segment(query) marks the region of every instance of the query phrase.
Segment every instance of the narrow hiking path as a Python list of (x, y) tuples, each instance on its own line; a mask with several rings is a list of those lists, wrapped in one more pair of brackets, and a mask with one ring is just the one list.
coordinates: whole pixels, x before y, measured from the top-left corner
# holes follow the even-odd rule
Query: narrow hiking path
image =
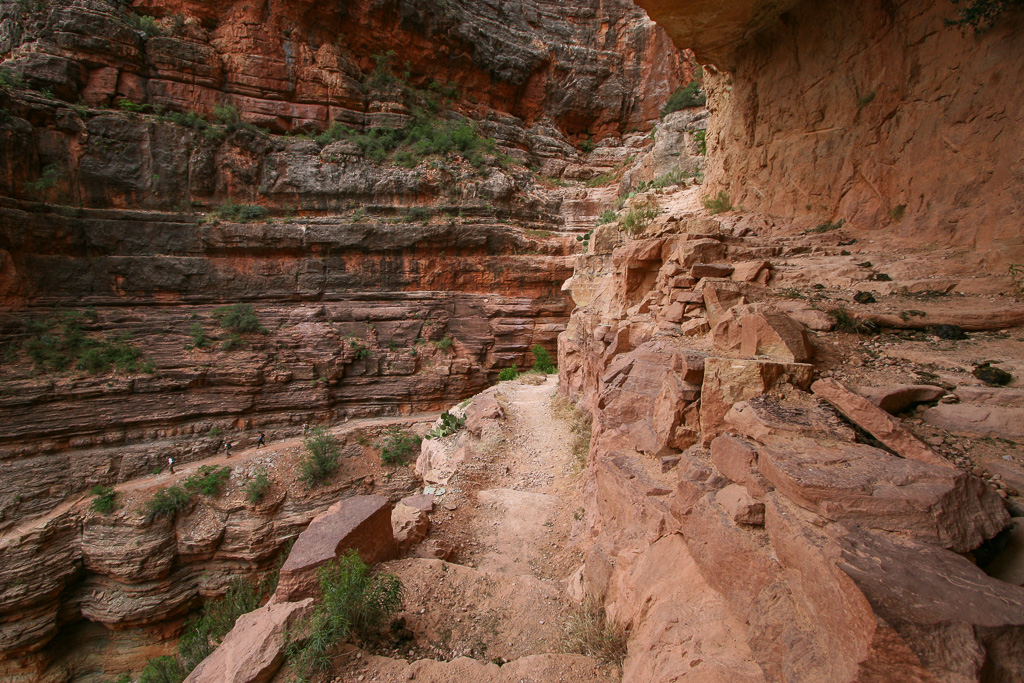
[(455, 551), (449, 561), (416, 556), (383, 564), (382, 569), (399, 575), (407, 591), (402, 619), (412, 636), (403, 646), (375, 655), (351, 647), (338, 658), (335, 681), (425, 681), (437, 683), (466, 683), (470, 681), (521, 681), (577, 683), (618, 680), (618, 668), (580, 655), (560, 654), (566, 622), (574, 607), (566, 595), (566, 582), (582, 559), (574, 543), (573, 527), (578, 515), (582, 477), (573, 468), (569, 425), (555, 416), (552, 404), (558, 377), (549, 375), (540, 385), (518, 381), (504, 382), (492, 391), (506, 414), (494, 430), (486, 431), (479, 442), (461, 431), (451, 448), (467, 446), (472, 450), (437, 500), (429, 538), (451, 544)]

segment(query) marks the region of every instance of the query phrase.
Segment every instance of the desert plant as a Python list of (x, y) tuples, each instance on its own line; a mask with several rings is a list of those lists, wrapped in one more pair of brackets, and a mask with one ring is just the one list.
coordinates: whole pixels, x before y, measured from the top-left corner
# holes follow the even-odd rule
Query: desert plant
[(162, 31), (155, 17), (146, 15), (140, 15), (130, 11), (127, 15), (128, 23), (134, 28), (144, 33), (147, 38), (153, 37), (161, 35)]
[(321, 591), (321, 600), (311, 615), (300, 623), (295, 632), (305, 634), (305, 638), (293, 640), (288, 650), (288, 659), (300, 680), (308, 680), (311, 675), (327, 670), (330, 666), (330, 653), (339, 644), (354, 636), (363, 639), (371, 638), (382, 629), (402, 604), (404, 591), (400, 579), (392, 574), (371, 572), (355, 550), (349, 550), (344, 556), (318, 569), (317, 574)]
[(644, 231), (651, 222), (658, 214), (658, 210), (657, 205), (653, 202), (646, 202), (628, 210), (620, 220), (619, 225), (623, 232), (630, 236), (635, 237)]
[[(958, 18), (954, 20), (946, 20), (946, 24), (950, 26), (971, 26), (977, 33), (994, 25), (999, 17), (1007, 11), (1024, 8), (1024, 0), (963, 0), (963, 6), (959, 7), (957, 11)], [(950, 0), (955, 5), (961, 6), (961, 0)]]
[(605, 662), (621, 665), (627, 653), (628, 633), (625, 628), (609, 621), (602, 605), (592, 598), (588, 598), (568, 619), (561, 644), (563, 652), (585, 655)]
[(835, 329), (843, 332), (861, 334), (869, 334), (876, 333), (878, 329), (875, 323), (868, 321), (863, 321), (853, 316), (843, 307), (835, 307), (826, 312), (837, 320)]
[(820, 223), (815, 227), (804, 231), (804, 234), (819, 234), (833, 231), (842, 227), (846, 220), (841, 218), (836, 221), (824, 221)]
[(267, 334), (267, 329), (261, 325), (255, 311), (249, 303), (237, 303), (230, 306), (226, 306), (216, 309), (213, 314), (223, 328), (237, 334), (252, 333)]
[(219, 437), (223, 433), (221, 429), (216, 426), (212, 426), (207, 434), (208, 437), (213, 438)]
[(596, 149), (597, 145), (592, 139), (588, 138), (589, 139), (584, 140), (579, 144), (579, 148), (583, 153), (588, 154)]
[(556, 417), (566, 422), (572, 435), (571, 450), (573, 458), (572, 469), (577, 472), (581, 471), (586, 467), (590, 446), (592, 431), (592, 419), (589, 414), (561, 395), (556, 395), (552, 400), (553, 413)]
[(421, 438), (393, 425), (386, 433), (382, 441), (380, 457), (383, 462), (390, 465), (403, 465), (421, 442)]
[(440, 416), (441, 424), (432, 429), (426, 438), (431, 439), (443, 438), (451, 435), (455, 433), (464, 426), (466, 420), (465, 416), (457, 417), (448, 411), (444, 411)]
[(698, 80), (694, 80), (685, 86), (674, 91), (669, 97), (662, 111), (662, 116), (690, 107), (704, 106), (706, 103), (706, 95), (702, 89), (702, 83)]
[(231, 468), (227, 466), (220, 467), (205, 465), (199, 468), (196, 473), (185, 479), (183, 483), (184, 488), (191, 493), (198, 493), (208, 496), (216, 496), (220, 494), (221, 490), (230, 477)]
[(706, 196), (701, 199), (702, 203), (709, 213), (713, 215), (732, 210), (733, 206), (728, 194), (723, 189), (714, 197)]
[(255, 475), (245, 486), (245, 492), (247, 500), (253, 504), (259, 503), (271, 485), (271, 481), (264, 470), (260, 470)]
[(191, 500), (191, 494), (183, 488), (178, 486), (173, 486), (159, 489), (143, 506), (146, 518), (149, 522), (162, 515), (174, 516), (177, 512), (186, 508)]
[(534, 357), (533, 369), (544, 374), (556, 373), (557, 369), (553, 362), (547, 349), (539, 344), (535, 344), (530, 350)]
[(616, 211), (612, 209), (607, 209), (599, 215), (597, 222), (597, 225), (602, 225), (610, 223), (615, 221), (617, 217)]
[(499, 371), (498, 377), (498, 381), (508, 381), (513, 380), (517, 378), (519, 374), (517, 368), (513, 367), (508, 367), (510, 368), (505, 368)]
[(189, 331), (193, 343), (185, 348), (203, 348), (209, 343), (201, 324), (197, 322), (192, 324)]
[(189, 673), (178, 659), (171, 655), (165, 655), (149, 661), (146, 666), (140, 674), (139, 683), (181, 683)]
[(454, 342), (454, 338), (450, 335), (445, 335), (442, 339), (431, 342), (434, 346), (436, 348), (443, 351), (447, 351), (452, 348)]
[(323, 427), (314, 427), (303, 440), (303, 447), (307, 453), (299, 463), (300, 479), (306, 487), (310, 489), (326, 480), (339, 466), (338, 459), (340, 455), (340, 445), (337, 438)]
[(694, 139), (697, 143), (697, 154), (704, 156), (707, 154), (707, 147), (706, 130), (699, 130), (694, 132)]
[(90, 489), (90, 493), (96, 497), (91, 502), (90, 506), (93, 511), (103, 514), (113, 511), (116, 506), (116, 491), (111, 487), (100, 485), (95, 485)]
[(39, 178), (34, 181), (26, 181), (24, 184), (24, 189), (27, 193), (36, 197), (41, 197), (49, 190), (55, 186), (65, 178), (65, 171), (58, 163), (52, 163), (45, 166), (42, 170)]

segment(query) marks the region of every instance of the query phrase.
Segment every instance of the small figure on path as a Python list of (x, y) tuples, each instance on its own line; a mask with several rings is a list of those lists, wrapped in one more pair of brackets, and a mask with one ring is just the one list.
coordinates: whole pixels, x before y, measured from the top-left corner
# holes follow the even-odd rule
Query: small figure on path
[(231, 457), (231, 446), (230, 442), (225, 441), (225, 447), (226, 457), (229, 458)]
[(258, 433), (258, 438), (256, 447), (257, 449), (264, 446), (265, 444), (265, 435), (262, 431)]
[(308, 431), (308, 424), (306, 423), (304, 423), (302, 427), (303, 429), (303, 434), (304, 436), (307, 435)]
[(169, 472), (174, 475), (174, 458), (172, 457), (168, 457), (168, 462)]

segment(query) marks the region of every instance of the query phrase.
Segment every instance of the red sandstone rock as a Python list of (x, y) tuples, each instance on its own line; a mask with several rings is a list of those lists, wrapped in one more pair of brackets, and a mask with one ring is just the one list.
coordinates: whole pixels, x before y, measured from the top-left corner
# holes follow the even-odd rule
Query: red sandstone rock
[(802, 388), (809, 386), (813, 378), (813, 369), (812, 365), (779, 363), (770, 361), (710, 358), (705, 363), (705, 370), (701, 396), (700, 423), (703, 443), (707, 445), (721, 432), (725, 416), (734, 403), (752, 398), (787, 384)]
[(504, 418), (504, 412), (494, 395), (489, 393), (477, 395), (466, 409), (466, 428), (469, 433), (480, 438), (484, 421), (491, 420), (500, 420)]
[(736, 307), (721, 316), (712, 329), (712, 338), (715, 350), (726, 355), (753, 356), (764, 356), (786, 362), (805, 362), (813, 356), (813, 350), (802, 327), (785, 314), (768, 312), (747, 312), (746, 307)]
[(947, 392), (941, 387), (926, 385), (899, 385), (888, 387), (857, 387), (855, 392), (883, 410), (894, 415), (898, 414), (919, 403), (930, 403), (938, 400)]
[(710, 278), (723, 278), (728, 277), (734, 272), (734, 267), (730, 264), (695, 263), (690, 267), (690, 276), (698, 279), (707, 277)]
[(761, 277), (769, 274), (764, 271), (770, 270), (770, 262), (761, 260), (736, 263), (730, 277), (734, 280), (745, 282), (758, 282), (761, 284), (767, 284), (767, 277)]
[(710, 327), (706, 319), (702, 317), (697, 317), (686, 321), (681, 326), (681, 331), (684, 336), (702, 336), (708, 334), (710, 331)]
[(830, 403), (849, 419), (860, 426), (904, 458), (908, 458), (941, 466), (952, 467), (951, 463), (930, 448), (901, 426), (898, 421), (866, 399), (850, 391), (838, 381), (830, 379), (821, 379), (811, 385), (812, 391)]
[(398, 555), (404, 555), (411, 547), (424, 539), (430, 528), (430, 521), (428, 512), (418, 507), (412, 507), (401, 502), (393, 508), (391, 515), (391, 524)]
[(913, 538), (961, 552), (969, 551), (1004, 528), (1009, 517), (1000, 498), (982, 481), (958, 470), (895, 457), (870, 446), (798, 437), (772, 440), (758, 449), (758, 469), (780, 492), (799, 505), (833, 521), (851, 522), (865, 527), (903, 533)]
[(313, 520), (307, 529), (298, 536), (287, 559), (281, 569), (275, 600), (279, 602), (288, 602), (318, 594), (319, 586), (315, 569), (341, 556), (349, 549), (356, 549), (365, 563), (371, 564), (394, 557), (396, 550), (391, 521), (391, 505), (383, 496), (357, 496), (339, 501)]
[(730, 484), (716, 493), (715, 502), (723, 508), (730, 519), (738, 524), (758, 525), (764, 525), (764, 504), (755, 500), (741, 484)]
[(757, 499), (762, 500), (765, 494), (774, 488), (757, 469), (757, 451), (756, 446), (738, 437), (724, 434), (715, 438), (710, 445), (712, 460), (717, 470), (731, 480), (746, 487), (747, 491)]
[(290, 629), (313, 610), (313, 598), (307, 598), (297, 602), (274, 602), (239, 617), (231, 631), (223, 639), (215, 651), (199, 664), (186, 679), (186, 683), (268, 683), (283, 663)]
[(1017, 441), (1024, 440), (1024, 406), (1007, 407), (981, 404), (961, 403), (959, 404), (943, 404), (928, 409), (921, 415), (925, 422), (953, 433), (985, 437), (1000, 437)]

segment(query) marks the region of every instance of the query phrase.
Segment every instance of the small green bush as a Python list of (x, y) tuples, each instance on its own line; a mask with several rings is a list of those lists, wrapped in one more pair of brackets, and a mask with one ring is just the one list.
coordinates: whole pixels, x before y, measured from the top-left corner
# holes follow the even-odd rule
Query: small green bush
[(597, 225), (602, 225), (607, 224), (613, 222), (617, 219), (617, 214), (615, 210), (611, 209), (606, 209), (598, 218)]
[(443, 351), (447, 351), (453, 347), (454, 342), (454, 338), (450, 335), (445, 335), (442, 339), (438, 340), (432, 342), (435, 348)]
[(636, 236), (643, 232), (658, 214), (658, 210), (652, 202), (629, 209), (626, 213), (620, 220), (619, 225), (622, 231), (631, 236)]
[(181, 683), (189, 673), (175, 656), (167, 655), (150, 660), (140, 674), (139, 683)]
[(184, 488), (191, 493), (198, 493), (208, 496), (216, 496), (220, 494), (221, 490), (230, 477), (231, 468), (227, 466), (220, 467), (205, 465), (199, 468), (196, 473), (186, 478), (183, 484)]
[(248, 501), (253, 504), (259, 503), (271, 485), (271, 481), (264, 470), (260, 470), (256, 474), (246, 485), (245, 492)]
[[(977, 33), (993, 26), (1001, 15), (1008, 11), (1024, 8), (1024, 0), (963, 0), (964, 6), (958, 8), (957, 12), (958, 18), (954, 20), (946, 20), (946, 24), (950, 26), (971, 26)], [(961, 5), (961, 0), (950, 0), (955, 5)]]
[(606, 662), (621, 665), (627, 653), (628, 633), (626, 628), (608, 621), (603, 606), (590, 598), (568, 619), (562, 643), (562, 652), (579, 654)]
[(223, 433), (221, 429), (216, 426), (212, 426), (207, 434), (208, 437), (213, 438), (219, 437)]
[(288, 660), (301, 680), (307, 680), (317, 673), (327, 671), (331, 664), (331, 653), (335, 647), (354, 635), (362, 639), (373, 638), (402, 606), (404, 590), (399, 578), (391, 574), (381, 573), (373, 574), (354, 550), (349, 550), (343, 557), (317, 570), (322, 596), (312, 615), (297, 626), (296, 633), (306, 633), (305, 639), (294, 639), (288, 651)]
[(840, 218), (838, 221), (826, 221), (819, 223), (816, 227), (804, 231), (804, 234), (818, 234), (830, 232), (839, 229), (845, 223), (845, 219)]
[(404, 219), (408, 222), (419, 222), (424, 223), (430, 221), (431, 213), (429, 209), (425, 207), (411, 207), (406, 213)]
[(583, 153), (588, 154), (596, 149), (597, 145), (594, 141), (588, 138), (580, 143), (579, 148)]
[(249, 303), (237, 303), (230, 306), (226, 306), (216, 309), (213, 314), (223, 328), (237, 334), (252, 333), (267, 334), (267, 329), (261, 325), (255, 311)]
[(706, 105), (706, 95), (702, 89), (702, 83), (698, 80), (694, 80), (685, 86), (674, 91), (669, 97), (662, 111), (662, 116), (687, 108)]
[(452, 435), (465, 425), (466, 420), (465, 416), (457, 417), (448, 411), (444, 411), (440, 416), (441, 424), (430, 431), (426, 438), (431, 439), (443, 438)]
[(128, 23), (134, 28), (144, 33), (147, 38), (158, 36), (162, 34), (162, 30), (157, 22), (156, 18), (152, 16), (135, 14), (133, 11), (127, 14)]
[(268, 216), (269, 211), (266, 207), (255, 205), (237, 204), (230, 200), (212, 210), (212, 215), (216, 221), (222, 220), (240, 223), (246, 223), (264, 219)]
[(299, 462), (300, 480), (309, 490), (326, 480), (339, 466), (338, 459), (340, 455), (340, 445), (336, 437), (322, 427), (314, 427), (303, 440), (303, 446), (308, 454)]
[(91, 502), (90, 506), (93, 511), (103, 514), (113, 511), (116, 506), (116, 491), (111, 487), (100, 485), (95, 485), (90, 489), (90, 493), (96, 497)]
[(389, 429), (383, 438), (380, 457), (383, 462), (389, 465), (403, 465), (421, 442), (421, 438), (395, 426)]
[(732, 210), (733, 206), (728, 194), (723, 190), (714, 197), (706, 196), (701, 199), (702, 203), (709, 213), (713, 215)]
[(702, 156), (706, 156), (707, 152), (707, 147), (706, 130), (699, 130), (694, 132), (694, 139), (697, 143), (697, 153)]
[(534, 357), (533, 369), (544, 374), (550, 374), (556, 372), (557, 368), (551, 360), (548, 350), (539, 344), (535, 344), (530, 350)]
[(513, 367), (509, 367), (501, 370), (498, 375), (498, 381), (508, 381), (513, 380), (517, 378), (519, 374), (517, 368)]
[(60, 182), (64, 180), (66, 174), (63, 168), (57, 163), (52, 163), (47, 165), (42, 169), (40, 177), (34, 181), (25, 181), (24, 188), (27, 193), (36, 197), (40, 197)]
[(202, 325), (199, 322), (191, 324), (189, 332), (192, 340), (191, 348), (204, 348), (209, 342), (209, 341), (204, 332)]
[(186, 508), (191, 500), (191, 494), (183, 488), (178, 486), (171, 486), (157, 491), (144, 505), (144, 510), (147, 520), (150, 521), (162, 515), (174, 516), (177, 512)]

